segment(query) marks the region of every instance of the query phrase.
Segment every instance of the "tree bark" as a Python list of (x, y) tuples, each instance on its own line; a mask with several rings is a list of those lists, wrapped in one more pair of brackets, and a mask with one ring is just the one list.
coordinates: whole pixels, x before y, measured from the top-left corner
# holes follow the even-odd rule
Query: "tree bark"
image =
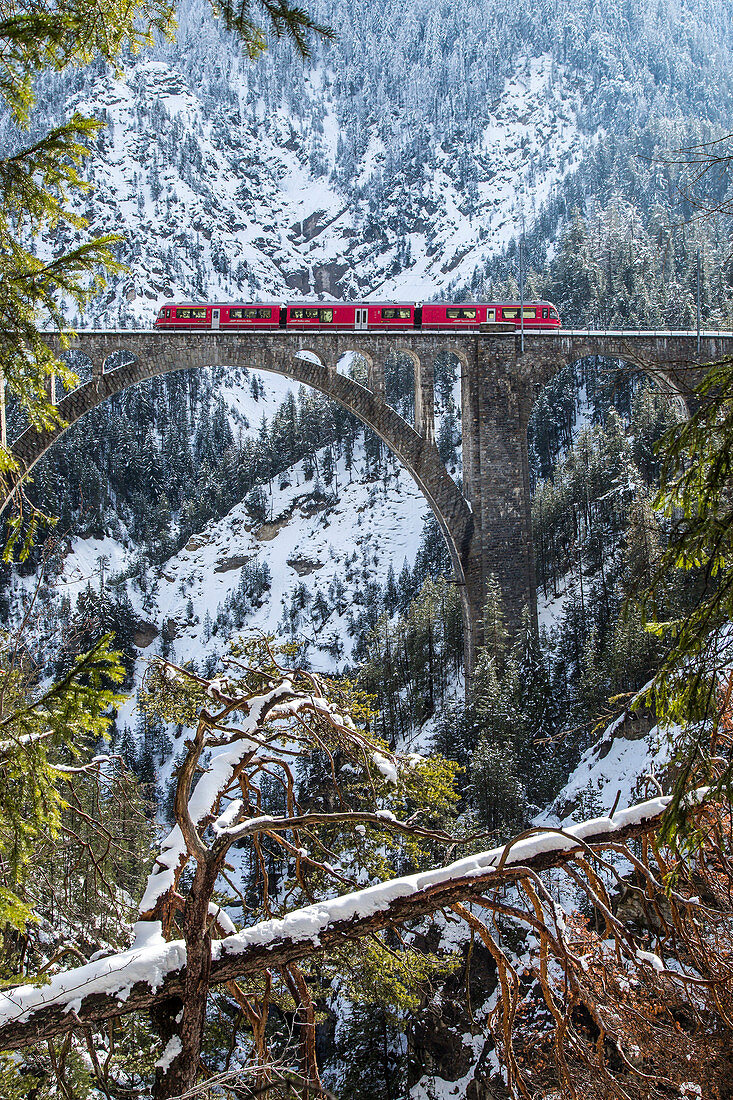
[(196, 1084), (206, 1018), (206, 1012), (211, 981), (212, 954), (209, 927), (209, 905), (218, 873), (218, 866), (215, 860), (207, 859), (199, 863), (183, 915), (183, 927), (186, 946), (186, 965), (183, 978), (182, 1010), (174, 1019), (175, 1029), (169, 1033), (167, 1025), (160, 1037), (167, 1042), (177, 1037), (179, 1041), (179, 1048), (168, 1064), (157, 1067), (152, 1100), (169, 1100), (174, 1097), (182, 1096)]
[[(378, 911), (346, 919), (335, 919), (313, 938), (272, 937), (265, 943), (253, 943), (236, 952), (228, 951), (224, 940), (220, 956), (204, 969), (203, 957), (210, 959), (210, 939), (200, 953), (193, 944), (194, 971), (187, 982), (186, 968), (171, 971), (155, 991), (145, 980), (135, 983), (123, 1001), (116, 993), (95, 993), (82, 998), (72, 1015), (63, 1005), (51, 1004), (30, 1012), (19, 1009), (17, 1017), (0, 1026), (0, 1050), (22, 1049), (82, 1025), (91, 1025), (135, 1011), (158, 1009), (177, 998), (182, 1004), (189, 995), (195, 999), (195, 1009), (189, 1009), (192, 1031), (200, 1009), (201, 980), (205, 978), (207, 985), (223, 983), (245, 975), (258, 973), (268, 968), (276, 968), (386, 928), (419, 918), (462, 899), (469, 899), (478, 892), (520, 876), (522, 866), (537, 871), (564, 865), (579, 851), (553, 850), (534, 854), (520, 865), (508, 861), (502, 866), (498, 856), (495, 865), (477, 874), (432, 884), (386, 902)], [(597, 832), (584, 835), (584, 844), (603, 849), (604, 845), (649, 833), (658, 825), (664, 811), (663, 806), (640, 821), (611, 831), (600, 822)], [(12, 999), (13, 989), (4, 994)]]

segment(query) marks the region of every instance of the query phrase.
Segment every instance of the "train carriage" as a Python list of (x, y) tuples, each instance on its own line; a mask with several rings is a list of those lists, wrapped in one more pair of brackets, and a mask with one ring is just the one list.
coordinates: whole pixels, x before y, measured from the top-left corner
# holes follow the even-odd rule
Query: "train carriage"
[(320, 330), (385, 331), (456, 330), (490, 330), (493, 325), (512, 325), (530, 330), (559, 328), (561, 323), (557, 309), (549, 302), (471, 303), (388, 303), (300, 302), (285, 304), (271, 303), (164, 303), (155, 322), (156, 328), (240, 331), (283, 329), (301, 331)]
[(159, 311), (155, 326), (161, 328), (184, 329), (214, 329), (231, 330), (276, 329), (280, 327), (281, 307), (279, 303), (166, 303)]
[(415, 303), (336, 303), (291, 303), (286, 308), (287, 314), (286, 327), (296, 329), (325, 328), (345, 328), (357, 330), (415, 330)]
[(425, 303), (422, 308), (422, 329), (477, 329), (494, 324), (513, 324), (517, 327), (521, 327), (523, 317), (525, 328), (552, 328), (560, 326), (559, 316), (555, 307), (549, 302), (539, 302), (527, 303), (513, 302), (509, 303)]

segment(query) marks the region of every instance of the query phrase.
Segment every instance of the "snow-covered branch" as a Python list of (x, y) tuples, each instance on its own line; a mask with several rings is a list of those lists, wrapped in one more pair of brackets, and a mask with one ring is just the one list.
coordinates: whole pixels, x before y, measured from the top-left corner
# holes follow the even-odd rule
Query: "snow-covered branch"
[(269, 815), (248, 819), (236, 825), (222, 826), (217, 822), (213, 828), (215, 835), (233, 843), (264, 832), (281, 832), (296, 829), (339, 824), (369, 824), (375, 827), (444, 843), (456, 844), (460, 842), (449, 834), (426, 829), (409, 821), (401, 821), (387, 811), (366, 812), (361, 810), (327, 813), (307, 813), (290, 817), (276, 817)]
[[(380, 929), (409, 921), (522, 875), (522, 869), (542, 870), (565, 863), (581, 850), (600, 847), (655, 830), (670, 799), (656, 798), (604, 818), (593, 819), (565, 830), (540, 830), (522, 839), (426, 872), (389, 880), (376, 886), (301, 908), (280, 919), (268, 920), (212, 943), (211, 983), (220, 983), (265, 969), (282, 966), (320, 950), (325, 950)], [(46, 987), (20, 986), (0, 993), (0, 1049), (18, 1049), (66, 1031), (81, 1023), (90, 1024), (138, 1010), (182, 993), (187, 955), (183, 941), (164, 942), (158, 922), (139, 922), (135, 945), (129, 950), (55, 976)]]

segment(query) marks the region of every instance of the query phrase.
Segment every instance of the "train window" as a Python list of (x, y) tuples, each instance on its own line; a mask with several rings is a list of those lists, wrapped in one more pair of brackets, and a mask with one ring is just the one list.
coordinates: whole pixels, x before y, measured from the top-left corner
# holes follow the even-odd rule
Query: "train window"
[(557, 311), (555, 308), (551, 308), (550, 311), (550, 318), (552, 319), (559, 320), (559, 316)]
[(542, 308), (542, 319), (547, 319), (548, 317), (548, 310), (546, 307)]
[(233, 308), (229, 310), (229, 316), (230, 320), (242, 319), (251, 320), (260, 319), (267, 320), (271, 319), (272, 313), (271, 309), (255, 308)]
[(182, 319), (206, 319), (207, 311), (205, 308), (201, 309), (179, 309), (177, 311), (177, 318)]
[(522, 312), (524, 318), (536, 318), (536, 308), (532, 307), (523, 307)]
[(333, 322), (333, 309), (323, 309), (319, 311), (320, 315), (320, 321), (325, 323), (329, 323)]
[(166, 308), (165, 313), (166, 318), (170, 318), (171, 314), (171, 310)]
[(476, 309), (460, 308), (449, 308), (446, 312), (447, 319), (470, 320), (475, 320), (477, 313)]
[(411, 317), (411, 310), (408, 308), (393, 309), (382, 309), (382, 320), (409, 320)]
[(519, 308), (509, 307), (502, 307), (503, 318), (509, 320), (514, 320), (519, 319)]

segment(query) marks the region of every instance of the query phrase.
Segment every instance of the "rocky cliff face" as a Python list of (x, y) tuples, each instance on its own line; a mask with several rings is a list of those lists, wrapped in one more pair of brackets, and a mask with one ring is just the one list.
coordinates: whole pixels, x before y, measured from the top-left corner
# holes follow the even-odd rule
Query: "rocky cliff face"
[[(636, 156), (693, 143), (722, 125), (731, 100), (731, 59), (724, 48), (731, 15), (721, 0), (679, 11), (665, 8), (632, 16), (618, 0), (536, 5), (530, 18), (503, 0), (483, 6), (466, 1), (431, 10), (418, 3), (351, 5), (319, 0), (313, 11), (337, 33), (333, 43), (315, 43), (313, 57), (305, 63), (280, 42), (254, 64), (243, 59), (200, 0), (182, 0), (177, 37), (125, 65), (124, 75), (93, 69), (39, 81), (39, 124), (76, 109), (96, 114), (107, 122), (90, 166), (94, 190), (81, 205), (93, 232), (123, 230), (122, 254), (130, 269), (89, 313), (89, 324), (147, 324), (161, 299), (182, 297), (271, 298), (318, 295), (424, 298), (439, 293), (480, 292), (499, 255), (510, 247), (504, 275), (518, 275), (511, 242), (524, 230), (532, 244), (532, 262), (541, 270), (563, 217), (594, 195), (606, 203), (620, 193), (650, 208), (670, 203), (669, 183)], [(0, 147), (11, 147), (16, 137), (7, 124), (0, 128)]]

